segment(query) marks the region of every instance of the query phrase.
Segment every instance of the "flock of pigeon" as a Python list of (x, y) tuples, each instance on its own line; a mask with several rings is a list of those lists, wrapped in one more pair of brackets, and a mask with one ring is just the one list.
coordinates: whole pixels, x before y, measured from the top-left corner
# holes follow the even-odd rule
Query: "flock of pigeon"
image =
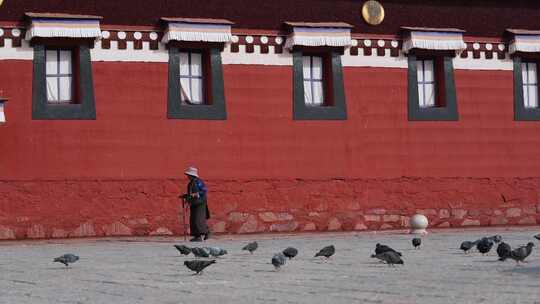
[[(508, 244), (502, 241), (502, 237), (499, 234), (494, 236), (484, 237), (475, 241), (463, 241), (460, 247), (466, 254), (475, 248), (484, 255), (488, 253), (496, 243), (498, 245), (496, 250), (500, 261), (511, 259), (515, 260), (517, 264), (522, 263), (531, 253), (535, 243), (530, 242), (526, 245), (518, 247), (514, 249)], [(182, 255), (192, 254), (198, 258), (217, 258), (228, 254), (227, 250), (219, 247), (190, 247), (183, 245), (173, 245)], [(377, 243), (375, 249), (375, 254), (370, 256), (385, 262), (390, 266), (395, 266), (395, 264), (404, 264), (402, 257), (402, 253), (397, 251), (386, 245)], [(274, 254), (270, 261), (277, 271), (285, 265), (288, 259), (292, 259), (298, 255), (298, 250), (292, 247), (288, 247), (281, 252)], [(196, 274), (202, 274), (203, 269), (217, 262), (215, 259), (209, 260), (205, 259), (185, 260), (184, 265)], [(65, 254), (54, 259), (53, 262), (63, 263), (66, 267), (79, 260), (79, 257), (73, 254)], [(314, 257), (324, 257), (327, 259), (334, 255), (336, 251), (334, 245), (329, 245), (317, 252)], [(253, 254), (258, 248), (257, 241), (246, 244), (242, 249)], [(412, 244), (415, 249), (419, 249), (421, 245), (421, 238), (412, 238)], [(533, 237), (540, 241), (540, 233)]]

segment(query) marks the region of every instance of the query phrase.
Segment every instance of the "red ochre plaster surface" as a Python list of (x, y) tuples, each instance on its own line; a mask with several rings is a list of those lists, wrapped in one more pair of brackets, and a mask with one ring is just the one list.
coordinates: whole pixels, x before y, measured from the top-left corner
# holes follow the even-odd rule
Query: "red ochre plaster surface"
[(97, 119), (84, 121), (40, 121), (31, 119), (32, 61), (0, 60), (0, 82), (4, 93), (9, 99), (6, 109), (7, 124), (0, 126), (0, 238), (68, 237), (116, 235), (182, 234), (177, 195), (184, 191), (183, 168), (192, 164), (198, 166), (210, 189), (211, 227), (216, 232), (248, 233), (263, 231), (286, 231), (387, 229), (405, 227), (409, 216), (417, 212), (427, 215), (432, 226), (451, 227), (474, 225), (536, 224), (540, 219), (538, 194), (540, 161), (540, 126), (536, 122), (513, 122), (513, 84), (511, 71), (473, 71), (457, 70), (455, 74), (460, 118), (459, 122), (408, 122), (407, 117), (407, 73), (405, 69), (371, 68), (344, 68), (348, 113), (347, 121), (292, 121), (292, 67), (229, 65), (223, 66), (228, 118), (224, 121), (173, 120), (166, 119), (167, 63), (93, 62)]

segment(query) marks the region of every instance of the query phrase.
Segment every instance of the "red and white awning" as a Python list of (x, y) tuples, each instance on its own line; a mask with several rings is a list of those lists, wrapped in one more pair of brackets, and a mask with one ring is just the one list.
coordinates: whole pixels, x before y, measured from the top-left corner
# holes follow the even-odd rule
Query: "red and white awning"
[(509, 46), (509, 53), (512, 54), (516, 52), (540, 52), (540, 31), (527, 30), (511, 29), (506, 30), (513, 35), (512, 39)]
[(351, 31), (352, 26), (346, 23), (339, 22), (331, 23), (317, 23), (295, 22), (285, 22), (286, 25), (292, 28), (291, 32), (287, 38), (285, 45), (285, 47), (290, 49), (295, 46), (320, 46), (343, 47), (352, 46)]
[(35, 37), (54, 38), (101, 38), (100, 22), (101, 16), (77, 15), (62, 14), (40, 13), (26, 13), (25, 15), (30, 18), (31, 21), (26, 32), (26, 39), (29, 40)]
[(402, 49), (404, 53), (408, 53), (411, 49), (440, 50), (452, 50), (460, 52), (466, 49), (466, 44), (463, 39), (464, 30), (443, 28), (429, 28), (407, 27), (402, 27), (403, 30), (407, 31), (407, 34), (404, 40)]
[(233, 23), (227, 20), (221, 19), (207, 19), (185, 18), (162, 18), (163, 21), (167, 22), (167, 27), (162, 40), (163, 43), (167, 43), (170, 41), (180, 41), (203, 42), (222, 42), (226, 43), (232, 40), (231, 28)]

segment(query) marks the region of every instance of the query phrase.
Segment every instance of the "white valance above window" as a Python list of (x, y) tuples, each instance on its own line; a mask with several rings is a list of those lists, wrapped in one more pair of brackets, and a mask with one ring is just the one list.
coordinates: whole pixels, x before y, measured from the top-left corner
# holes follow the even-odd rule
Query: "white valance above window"
[(26, 39), (29, 40), (35, 37), (56, 38), (101, 38), (100, 19), (103, 17), (97, 16), (60, 14), (44, 13), (27, 13), (25, 14), (31, 21), (26, 32)]
[(540, 31), (525, 30), (511, 29), (506, 30), (513, 35), (512, 39), (509, 46), (509, 53), (512, 54), (516, 52), (540, 52)]
[(431, 28), (405, 27), (401, 28), (408, 32), (404, 40), (402, 49), (404, 53), (408, 53), (412, 49), (439, 50), (452, 50), (460, 52), (466, 49), (466, 44), (463, 39), (463, 35), (464, 31), (459, 29)]
[(316, 23), (294, 22), (285, 22), (286, 25), (292, 28), (291, 32), (287, 38), (285, 47), (290, 49), (295, 46), (319, 46), (342, 47), (352, 46), (351, 31), (352, 26), (346, 23), (339, 22), (333, 23)]
[(231, 41), (232, 39), (231, 27), (233, 23), (227, 20), (221, 19), (206, 19), (184, 18), (162, 18), (163, 21), (167, 22), (167, 27), (162, 40), (163, 43), (167, 43), (170, 41), (180, 41), (203, 42), (222, 42), (226, 43)]

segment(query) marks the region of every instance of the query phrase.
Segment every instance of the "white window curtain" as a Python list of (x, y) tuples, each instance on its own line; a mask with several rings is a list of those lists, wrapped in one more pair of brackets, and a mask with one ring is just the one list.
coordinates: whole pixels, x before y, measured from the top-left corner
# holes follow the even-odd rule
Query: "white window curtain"
[(305, 104), (311, 106), (322, 106), (324, 103), (324, 95), (323, 72), (323, 58), (319, 56), (303, 56), (303, 69)]
[(4, 110), (4, 102), (0, 102), (0, 123), (4, 123), (6, 122)]
[(181, 98), (183, 103), (201, 105), (199, 104), (204, 104), (204, 93), (203, 95), (204, 84), (202, 60), (202, 54), (193, 52), (180, 52), (180, 78)]
[(46, 52), (46, 73), (47, 95), (47, 99), (49, 103), (69, 103), (73, 102), (73, 85), (72, 50), (66, 50), (48, 49)]
[(435, 107), (436, 103), (435, 76), (434, 64), (434, 60), (417, 60), (417, 76), (418, 86), (419, 102), (419, 106), (423, 108), (430, 107)]
[(524, 108), (539, 108), (538, 101), (538, 95), (537, 72), (537, 63), (525, 62), (522, 65), (523, 92)]

